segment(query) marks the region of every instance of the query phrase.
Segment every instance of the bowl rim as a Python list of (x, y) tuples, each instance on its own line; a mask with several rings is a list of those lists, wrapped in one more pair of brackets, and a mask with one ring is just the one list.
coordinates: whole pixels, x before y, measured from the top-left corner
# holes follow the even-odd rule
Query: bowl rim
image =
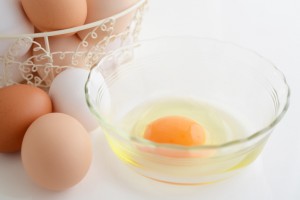
[(25, 38), (35, 38), (46, 37), (62, 35), (70, 33), (77, 32), (88, 29), (97, 27), (111, 20), (115, 20), (130, 13), (131, 12), (138, 9), (141, 6), (145, 4), (149, 0), (138, 0), (138, 2), (137, 2), (128, 8), (116, 14), (100, 20), (82, 25), (70, 28), (60, 30), (52, 31), (37, 33), (32, 33), (14, 34), (10, 34), (8, 35), (4, 34), (0, 34), (0, 40), (2, 39), (6, 39)]
[[(150, 147), (162, 148), (166, 148), (180, 150), (188, 150), (192, 151), (197, 150), (214, 149), (225, 148), (249, 142), (266, 134), (270, 131), (279, 123), (286, 113), (289, 107), (290, 103), (290, 98), (291, 92), (290, 87), (283, 72), (272, 62), (268, 59), (250, 48), (244, 47), (233, 42), (229, 41), (225, 41), (213, 38), (206, 37), (190, 36), (162, 36), (138, 41), (134, 44), (128, 45), (120, 48), (114, 51), (109, 53), (101, 59), (99, 63), (91, 68), (87, 79), (85, 85), (85, 95), (87, 104), (91, 112), (94, 114), (101, 125), (99, 126), (105, 126), (114, 132), (114, 134), (129, 142), (134, 142), (138, 144), (146, 145)], [(268, 63), (279, 76), (283, 84), (286, 88), (286, 101), (284, 106), (280, 113), (266, 126), (244, 138), (234, 140), (220, 144), (216, 145), (185, 146), (173, 144), (158, 143), (147, 140), (142, 138), (132, 137), (124, 137), (122, 133), (123, 131), (115, 127), (104, 119), (96, 110), (90, 100), (89, 95), (89, 90), (88, 86), (92, 75), (95, 70), (106, 60), (106, 58), (127, 48), (132, 48), (143, 44), (144, 43), (150, 42), (158, 40), (171, 39), (183, 39), (187, 40), (191, 39), (196, 40), (202, 40), (211, 41), (219, 44), (223, 44), (230, 45), (253, 54), (254, 55)]]

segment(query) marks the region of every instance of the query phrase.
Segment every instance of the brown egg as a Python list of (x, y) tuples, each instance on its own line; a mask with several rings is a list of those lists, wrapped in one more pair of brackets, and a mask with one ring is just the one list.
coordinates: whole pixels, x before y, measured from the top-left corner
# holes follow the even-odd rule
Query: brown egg
[(33, 121), (39, 117), (52, 111), (52, 106), (50, 98), (47, 93), (40, 89), (36, 87), (28, 85), (24, 85), (20, 84), (6, 87), (0, 89), (0, 152), (16, 152), (20, 150), (22, 141), (25, 133), (27, 129)]
[[(87, 8), (88, 12), (85, 24), (93, 22), (107, 18), (119, 13), (120, 12), (125, 10), (133, 5), (139, 1), (140, 0), (87, 0)], [(111, 34), (117, 34), (122, 32), (126, 30), (126, 29), (130, 24), (134, 16), (135, 11), (132, 11), (126, 15), (119, 18), (118, 18), (113, 26), (113, 30)], [(99, 27), (96, 31), (97, 35), (97, 39), (87, 35), (94, 29), (90, 29), (78, 32), (79, 37), (83, 40), (86, 36), (86, 41), (87, 41), (92, 44), (96, 44), (102, 40), (105, 36), (110, 35), (110, 31), (102, 31)], [(108, 23), (108, 27), (111, 27), (112, 25)]]
[(63, 190), (71, 187), (80, 182), (86, 174), (90, 166), (92, 159), (92, 147), (90, 138), (88, 133), (80, 123), (74, 118), (68, 115), (60, 113), (50, 113), (39, 118), (31, 124), (26, 133), (22, 144), (21, 157), (25, 170), (32, 180), (40, 186), (47, 189), (54, 190)]
[[(84, 69), (85, 63), (85, 58), (86, 48), (80, 45), (81, 40), (75, 35), (67, 37), (48, 37), (49, 42), (49, 46), (51, 54), (49, 57), (46, 51), (44, 38), (35, 38), (35, 42), (39, 43), (43, 49), (36, 49), (36, 47), (40, 47), (35, 43), (33, 45), (33, 57), (35, 55), (34, 64), (38, 66), (38, 73), (43, 80), (49, 85), (56, 75), (65, 68), (70, 66), (77, 67), (83, 67)], [(50, 63), (54, 68), (45, 67)]]
[(36, 27), (42, 32), (59, 30), (63, 29), (70, 28), (82, 25), (85, 21), (87, 16), (87, 5), (86, 0), (37, 0), (39, 1), (33, 0), (21, 0), (24, 10), (26, 14), (35, 27)]

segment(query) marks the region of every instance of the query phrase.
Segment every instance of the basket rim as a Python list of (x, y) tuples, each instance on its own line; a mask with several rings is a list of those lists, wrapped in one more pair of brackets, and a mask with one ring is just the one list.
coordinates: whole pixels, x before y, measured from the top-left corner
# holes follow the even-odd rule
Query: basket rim
[(124, 16), (133, 11), (136, 10), (147, 2), (147, 0), (139, 0), (138, 2), (126, 9), (116, 14), (111, 16), (94, 22), (88, 23), (83, 25), (65, 29), (53, 31), (37, 33), (19, 34), (12, 34), (8, 35), (0, 34), (0, 40), (3, 39), (11, 39), (24, 38), (28, 37), (33, 38), (45, 37), (61, 35), (80, 31), (96, 27), (101, 25), (102, 24), (111, 20), (115, 20), (123, 16)]

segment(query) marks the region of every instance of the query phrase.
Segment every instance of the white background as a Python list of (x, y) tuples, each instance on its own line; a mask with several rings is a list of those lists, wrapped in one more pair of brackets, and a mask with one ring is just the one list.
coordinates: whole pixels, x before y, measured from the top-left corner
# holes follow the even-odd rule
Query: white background
[(280, 200), (284, 199), (291, 200), (300, 199), (300, 136), (299, 132), (300, 96), (300, 0), (150, 0), (148, 13), (146, 14), (141, 39), (164, 35), (188, 35), (210, 37), (233, 42), (252, 49), (269, 59), (283, 71), (291, 88), (292, 93), (289, 111), (275, 130), (259, 159), (241, 174), (226, 181), (211, 185), (204, 186), (182, 187), (163, 184), (141, 177), (125, 167), (116, 159), (109, 149), (103, 136), (98, 133), (94, 133), (95, 138), (94, 142), (95, 156), (91, 169), (83, 181), (69, 190), (60, 193), (46, 191), (33, 184), (26, 175), (22, 167), (19, 155), (10, 156), (0, 155), (0, 200), (22, 200), (26, 199), (43, 200), (112, 199), (148, 200), (159, 199), (168, 200), (175, 199), (244, 200)]

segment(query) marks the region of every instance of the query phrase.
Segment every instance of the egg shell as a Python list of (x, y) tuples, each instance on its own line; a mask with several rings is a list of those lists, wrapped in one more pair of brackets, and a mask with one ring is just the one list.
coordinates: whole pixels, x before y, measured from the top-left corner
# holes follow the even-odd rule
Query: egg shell
[[(36, 49), (36, 47), (41, 47), (38, 45), (33, 43), (33, 51), (32, 53), (35, 57), (34, 64), (38, 66), (38, 73), (43, 80), (49, 85), (56, 75), (65, 68), (69, 66), (81, 67), (85, 67), (85, 57), (84, 53), (86, 52), (86, 48), (81, 45), (80, 46), (81, 40), (75, 35), (67, 37), (50, 37), (48, 38), (51, 55), (50, 56), (45, 52), (46, 48), (45, 42), (44, 38), (35, 38), (35, 42), (39, 43), (43, 49)], [(47, 63), (55, 67), (53, 69), (46, 67)]]
[(27, 129), (34, 120), (43, 115), (52, 112), (52, 106), (51, 101), (47, 93), (40, 89), (36, 87), (28, 85), (14, 85), (6, 87), (0, 89), (0, 152), (16, 152), (20, 150), (23, 138), (25, 133)]
[(38, 0), (40, 1), (32, 0), (21, 0), (24, 10), (30, 20), (34, 25), (36, 27), (42, 32), (59, 30), (64, 29), (70, 28), (82, 25), (85, 21), (87, 16), (87, 4), (86, 0)]
[[(85, 84), (89, 74), (88, 70), (77, 68), (69, 68), (58, 75), (53, 81), (51, 85), (49, 90), (49, 94), (52, 100), (54, 109), (55, 112), (59, 112), (67, 114), (75, 118), (83, 124), (88, 131), (92, 131), (98, 127), (98, 123), (95, 117), (91, 112), (86, 102), (85, 93)], [(110, 97), (108, 92), (106, 88), (103, 99), (102, 104), (98, 106), (100, 106), (109, 109), (110, 107)], [(97, 81), (104, 83), (104, 79), (100, 73), (97, 77)]]
[(33, 181), (40, 186), (47, 189), (58, 191), (67, 189), (79, 183), (85, 176), (88, 171), (92, 161), (92, 145), (89, 135), (82, 125), (75, 119), (70, 116), (60, 113), (50, 113), (39, 118), (31, 124), (24, 137), (21, 153), (22, 162), (26, 172)]
[[(0, 20), (0, 32), (2, 36), (8, 35), (17, 35), (34, 33), (34, 28), (32, 24), (28, 20), (26, 16), (23, 11), (21, 4), (19, 0), (0, 0)], [(13, 56), (17, 59), (23, 59), (22, 57), (26, 56), (32, 44), (31, 40), (26, 40), (26, 43), (19, 44), (16, 38), (8, 38), (2, 37), (0, 40), (0, 56)], [(16, 65), (7, 63), (5, 59), (4, 60), (0, 59), (0, 77), (5, 77), (11, 80), (11, 79), (15, 82), (19, 82), (23, 80), (22, 75), (18, 71)], [(1, 86), (5, 85), (0, 83), (0, 87)]]
[[(107, 18), (119, 13), (127, 9), (132, 6), (140, 0), (87, 0), (87, 8), (88, 12), (85, 24), (93, 22)], [(135, 11), (133, 11), (117, 19), (113, 24), (107, 23), (106, 25), (109, 27), (113, 27), (113, 31), (108, 30), (104, 31), (99, 28), (95, 31), (97, 34), (97, 38), (93, 38), (89, 33), (95, 29), (89, 29), (78, 32), (79, 37), (84, 40), (93, 45), (101, 42), (104, 38), (106, 36), (113, 34), (118, 34), (126, 30), (126, 29), (130, 24), (134, 16)]]

